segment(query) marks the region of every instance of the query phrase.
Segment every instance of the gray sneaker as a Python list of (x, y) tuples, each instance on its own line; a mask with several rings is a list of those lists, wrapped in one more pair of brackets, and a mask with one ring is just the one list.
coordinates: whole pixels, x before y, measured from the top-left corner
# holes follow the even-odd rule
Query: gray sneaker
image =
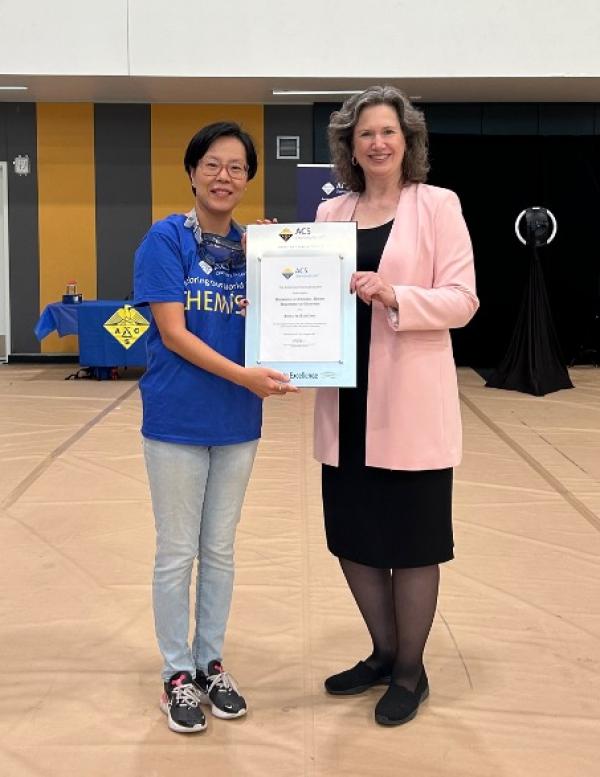
[(169, 680), (164, 683), (164, 690), (160, 700), (160, 707), (167, 717), (169, 729), (178, 733), (191, 733), (201, 731), (206, 728), (206, 720), (200, 705), (200, 694), (189, 673), (182, 671), (174, 674)]
[(224, 670), (220, 658), (209, 662), (207, 674), (199, 670), (196, 675), (195, 683), (199, 690), (200, 703), (211, 705), (211, 711), (214, 716), (224, 719), (243, 717), (247, 711), (246, 701), (240, 693), (232, 676)]

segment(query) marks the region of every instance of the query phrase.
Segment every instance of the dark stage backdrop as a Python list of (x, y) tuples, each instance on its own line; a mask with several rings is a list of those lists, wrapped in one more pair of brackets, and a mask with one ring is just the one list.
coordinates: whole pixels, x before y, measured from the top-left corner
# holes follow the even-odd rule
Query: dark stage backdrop
[[(565, 360), (589, 363), (591, 351), (600, 347), (600, 104), (586, 103), (420, 104), (429, 128), (432, 166), (429, 183), (453, 189), (459, 194), (473, 241), (481, 309), (467, 328), (452, 333), (458, 365), (494, 368), (505, 354), (513, 330), (527, 272), (528, 250), (517, 241), (514, 232), (515, 217), (526, 207), (538, 205), (550, 208), (559, 222), (556, 240), (540, 252), (554, 320)], [(314, 105), (314, 162), (329, 162), (326, 131), (331, 111), (338, 108), (339, 103), (323, 103)]]
[(473, 242), (481, 309), (467, 328), (452, 333), (458, 365), (493, 367), (500, 361), (508, 346), (522, 296), (528, 265), (528, 249), (517, 241), (514, 231), (515, 218), (525, 207), (538, 205), (548, 207), (558, 219), (558, 233), (552, 244), (539, 250), (555, 324), (566, 364), (573, 359), (584, 363), (590, 359), (581, 355), (585, 349), (600, 348), (597, 316), (600, 312), (600, 136), (498, 136), (431, 133), (430, 140), (432, 166), (429, 183), (454, 189), (460, 197)]

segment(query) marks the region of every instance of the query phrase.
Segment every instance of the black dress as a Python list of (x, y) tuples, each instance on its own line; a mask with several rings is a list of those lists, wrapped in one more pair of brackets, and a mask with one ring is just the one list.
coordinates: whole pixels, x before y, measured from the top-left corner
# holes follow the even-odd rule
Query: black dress
[[(365, 466), (365, 448), (368, 370), (371, 327), (371, 307), (357, 299), (357, 389), (339, 389), (339, 467), (322, 465), (322, 492), (328, 549), (336, 556), (369, 566), (381, 568), (418, 567), (444, 562), (453, 558), (452, 510), (452, 468), (421, 471), (391, 470)], [(376, 271), (393, 222), (378, 227), (358, 230), (357, 245), (357, 270)]]

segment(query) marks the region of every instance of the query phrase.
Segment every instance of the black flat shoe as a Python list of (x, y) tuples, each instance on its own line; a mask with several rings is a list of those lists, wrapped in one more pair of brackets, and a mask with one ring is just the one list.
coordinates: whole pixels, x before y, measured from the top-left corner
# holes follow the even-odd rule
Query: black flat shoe
[(416, 716), (419, 706), (429, 695), (429, 688), (427, 676), (423, 669), (414, 693), (404, 687), (391, 682), (386, 692), (378, 702), (375, 709), (375, 721), (382, 725), (392, 726), (404, 724)]
[(383, 667), (379, 669), (374, 669), (364, 662), (360, 661), (352, 668), (344, 671), (338, 674), (333, 675), (327, 678), (324, 683), (326, 691), (333, 695), (350, 695), (362, 693), (371, 687), (380, 684), (386, 684), (390, 682), (391, 667)]

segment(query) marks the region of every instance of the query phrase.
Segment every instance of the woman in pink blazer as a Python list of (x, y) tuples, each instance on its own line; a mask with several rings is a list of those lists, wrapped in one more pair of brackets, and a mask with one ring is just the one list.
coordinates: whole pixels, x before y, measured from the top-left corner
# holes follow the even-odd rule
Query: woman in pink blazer
[(374, 87), (349, 98), (329, 122), (329, 140), (334, 166), (351, 193), (320, 204), (316, 220), (357, 221), (357, 270), (350, 285), (357, 298), (357, 389), (318, 389), (315, 410), (315, 457), (323, 464), (322, 483), (325, 526), (329, 550), (337, 557), (373, 641), (373, 653), (362, 662), (324, 681), (330, 694), (351, 695), (381, 683), (388, 687), (375, 709), (376, 722), (394, 726), (410, 720), (430, 691), (422, 657), (438, 602), (439, 564), (453, 558), (452, 514), (452, 474), (461, 457), (461, 424), (456, 374), (449, 329), (466, 325), (478, 308), (471, 244), (458, 199), (454, 192), (424, 184), (428, 170), (427, 132), (422, 114), (394, 87)]

